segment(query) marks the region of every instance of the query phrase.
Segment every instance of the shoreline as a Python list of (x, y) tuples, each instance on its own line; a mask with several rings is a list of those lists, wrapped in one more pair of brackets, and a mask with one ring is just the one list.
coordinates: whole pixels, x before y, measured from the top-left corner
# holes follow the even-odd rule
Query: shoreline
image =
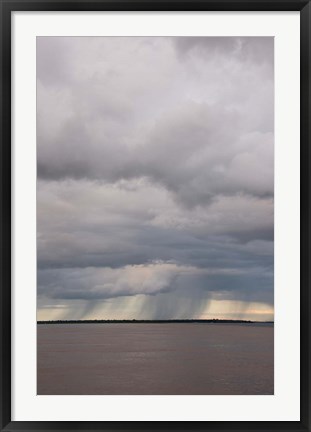
[(206, 320), (196, 319), (182, 320), (184, 319), (178, 319), (174, 320), (63, 320), (37, 321), (37, 325), (48, 324), (111, 324), (175, 324), (173, 323), (184, 324), (199, 323), (204, 324), (204, 323), (208, 324), (212, 323), (213, 324), (274, 324), (274, 321), (258, 321), (242, 320), (210, 319)]

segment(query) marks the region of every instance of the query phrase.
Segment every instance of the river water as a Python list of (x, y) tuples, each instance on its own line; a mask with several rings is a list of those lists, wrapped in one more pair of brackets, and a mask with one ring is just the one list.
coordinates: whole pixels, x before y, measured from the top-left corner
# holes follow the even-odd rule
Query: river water
[(274, 369), (274, 328), (273, 324), (222, 324), (218, 323), (120, 324), (38, 324), (38, 347), (37, 358), (38, 362), (37, 391), (39, 395), (202, 395), (229, 395), (274, 394)]

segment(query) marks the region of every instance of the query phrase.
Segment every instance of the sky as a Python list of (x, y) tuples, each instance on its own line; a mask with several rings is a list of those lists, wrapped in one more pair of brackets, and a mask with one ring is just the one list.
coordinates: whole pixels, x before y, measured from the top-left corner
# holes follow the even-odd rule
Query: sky
[(42, 320), (67, 319), (230, 319), (273, 320), (274, 251), (274, 58), (273, 37), (37, 37), (37, 319)]

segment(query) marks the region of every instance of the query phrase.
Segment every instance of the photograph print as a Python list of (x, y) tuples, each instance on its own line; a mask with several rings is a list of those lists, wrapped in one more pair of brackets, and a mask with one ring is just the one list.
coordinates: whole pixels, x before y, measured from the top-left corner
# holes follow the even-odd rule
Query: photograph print
[(37, 76), (37, 395), (274, 395), (274, 39), (270, 37), (123, 37), (37, 37), (36, 48)]

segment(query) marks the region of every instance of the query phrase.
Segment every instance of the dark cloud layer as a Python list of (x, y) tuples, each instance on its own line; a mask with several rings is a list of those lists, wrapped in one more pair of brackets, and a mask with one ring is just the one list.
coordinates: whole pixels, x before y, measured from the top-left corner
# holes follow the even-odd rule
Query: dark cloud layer
[(137, 300), (132, 315), (142, 316), (141, 307), (153, 318), (162, 317), (193, 317), (207, 310), (212, 299), (273, 304), (273, 198), (274, 194), (273, 79), (273, 38), (55, 38), (43, 37), (37, 39), (37, 86), (38, 100), (37, 123), (38, 167), (38, 296), (43, 311), (50, 302), (55, 309), (58, 301), (71, 301), (78, 305), (81, 318), (101, 301), (106, 312), (111, 300), (110, 314), (124, 302), (131, 306), (130, 297)]

